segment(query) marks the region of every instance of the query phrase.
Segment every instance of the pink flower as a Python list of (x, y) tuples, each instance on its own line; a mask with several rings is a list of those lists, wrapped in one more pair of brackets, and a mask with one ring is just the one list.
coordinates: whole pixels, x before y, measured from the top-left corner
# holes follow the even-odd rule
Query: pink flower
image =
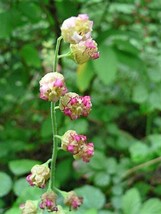
[(76, 44), (71, 44), (70, 47), (72, 59), (78, 64), (82, 64), (86, 62), (91, 59), (95, 59), (99, 58), (99, 54), (97, 46), (97, 44), (94, 40), (90, 39), (85, 40), (87, 41), (82, 41)]
[(81, 206), (81, 205), (83, 202), (83, 198), (82, 197), (78, 197), (74, 191), (70, 191), (64, 201), (65, 205), (69, 206), (71, 210), (72, 207), (72, 209), (76, 209)]
[(94, 153), (94, 144), (92, 143), (87, 143), (89, 144), (84, 144), (79, 152), (80, 153), (78, 153), (75, 155), (74, 156), (75, 159), (80, 159), (80, 158), (85, 162), (89, 162), (92, 157), (93, 157)]
[(47, 192), (42, 195), (41, 197), (41, 201), (40, 205), (39, 205), (41, 209), (47, 209), (49, 211), (58, 211), (58, 209), (56, 205), (56, 195), (55, 193), (51, 191), (52, 192)]
[(89, 162), (92, 157), (93, 157), (94, 153), (94, 144), (92, 143), (87, 143), (87, 138), (86, 136), (77, 134), (76, 131), (72, 130), (68, 130), (62, 137), (62, 140), (61, 145), (62, 149), (71, 153), (72, 153), (74, 158), (77, 159), (81, 159), (85, 162)]
[(79, 41), (88, 40), (86, 39), (90, 38), (93, 24), (93, 22), (89, 20), (89, 18), (87, 14), (81, 14), (76, 17), (71, 17), (65, 20), (62, 25), (61, 28), (61, 33), (63, 38), (65, 42), (70, 42), (68, 43), (75, 44), (81, 42)]
[(67, 89), (64, 82), (64, 78), (62, 74), (55, 72), (50, 72), (52, 73), (47, 73), (40, 81), (40, 98), (45, 100), (54, 102), (58, 101), (59, 98), (64, 95), (67, 91)]
[(91, 110), (92, 106), (92, 105), (91, 101), (90, 96), (80, 96), (77, 94), (72, 92), (68, 92), (70, 93), (66, 93), (63, 97), (61, 97), (59, 105), (61, 111), (64, 112), (65, 115), (70, 117), (73, 121), (81, 116), (88, 116)]

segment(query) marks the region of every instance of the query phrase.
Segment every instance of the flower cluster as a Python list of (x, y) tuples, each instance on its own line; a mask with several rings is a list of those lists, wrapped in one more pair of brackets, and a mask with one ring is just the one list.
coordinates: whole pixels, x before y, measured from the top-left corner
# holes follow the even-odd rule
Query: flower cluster
[(33, 166), (31, 170), (31, 174), (29, 174), (26, 178), (26, 179), (31, 186), (36, 186), (40, 188), (44, 188), (45, 186), (46, 181), (49, 179), (50, 175), (50, 170), (47, 165), (43, 164), (41, 165), (37, 165)]
[(89, 112), (90, 113), (92, 105), (91, 101), (90, 96), (80, 96), (77, 94), (72, 92), (68, 92), (70, 93), (66, 93), (63, 97), (61, 97), (59, 105), (60, 110), (67, 116), (69, 116), (73, 121), (81, 116), (88, 116)]
[(64, 82), (64, 76), (62, 74), (55, 72), (51, 72), (49, 73), (48, 73), (41, 79), (39, 83), (40, 83), (40, 98), (45, 100), (54, 102), (58, 101), (60, 97), (64, 95), (67, 91), (67, 89)]
[(62, 149), (71, 153), (72, 153), (74, 158), (77, 159), (81, 159), (85, 162), (89, 162), (91, 158), (94, 154), (94, 147), (93, 143), (87, 143), (87, 139), (86, 136), (77, 134), (76, 131), (72, 130), (68, 130), (62, 137), (62, 141), (61, 145)]
[(93, 24), (93, 22), (89, 20), (89, 18), (87, 14), (81, 14), (76, 17), (71, 17), (65, 20), (62, 25), (61, 28), (61, 30), (62, 36), (65, 42), (68, 42), (72, 44), (76, 44), (82, 41), (86, 40), (90, 38)]
[(70, 43), (70, 47), (71, 57), (76, 63), (81, 64), (85, 63), (86, 62), (90, 59), (95, 59), (99, 58), (99, 54), (97, 46), (97, 43), (91, 38), (91, 34), (92, 30), (93, 22), (89, 20), (89, 18), (87, 14), (81, 14), (76, 17), (72, 17), (64, 21), (61, 27), (61, 33), (64, 40), (66, 42)]
[(40, 206), (41, 209), (45, 209), (49, 211), (58, 211), (58, 209), (56, 205), (56, 195), (52, 190), (51, 192), (47, 192), (43, 194), (41, 198), (41, 202), (39, 206)]
[(37, 214), (37, 204), (33, 201), (29, 200), (28, 199), (25, 203), (20, 205), (20, 208), (22, 212), (20, 213), (25, 214)]
[(74, 191), (70, 191), (64, 201), (65, 205), (69, 206), (70, 208), (71, 210), (71, 208), (76, 209), (79, 207), (80, 207), (80, 206), (83, 202), (83, 198), (82, 197), (78, 197)]

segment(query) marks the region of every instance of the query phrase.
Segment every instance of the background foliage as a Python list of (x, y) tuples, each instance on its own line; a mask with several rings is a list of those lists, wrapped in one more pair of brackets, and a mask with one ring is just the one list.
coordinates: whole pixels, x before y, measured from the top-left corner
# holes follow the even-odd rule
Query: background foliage
[[(47, 72), (51, 72), (55, 41), (60, 34), (60, 27), (63, 20), (71, 16), (76, 16), (80, 13), (87, 13), (94, 22), (94, 37), (99, 45), (100, 59), (82, 65), (78, 67), (71, 61), (64, 59), (60, 62), (60, 70), (65, 76), (68, 88), (81, 94), (91, 94), (93, 103), (93, 109), (87, 120), (83, 118), (76, 121), (71, 121), (58, 112), (59, 133), (63, 134), (67, 129), (75, 129), (78, 133), (85, 134), (94, 142), (96, 150), (95, 155), (88, 165), (73, 160), (71, 156), (63, 152), (59, 154), (57, 170), (57, 186), (67, 191), (75, 188), (78, 193), (84, 197), (84, 204), (78, 213), (93, 214), (161, 214), (161, 204), (160, 200), (161, 194), (161, 167), (159, 163), (161, 150), (161, 44), (161, 30), (160, 26), (161, 14), (161, 0), (93, 0), (89, 1), (83, 0), (5, 0), (0, 0), (0, 48), (1, 52), (0, 59), (0, 114), (0, 152), (0, 213), (13, 214), (19, 214), (18, 206), (26, 200), (39, 198), (42, 190), (28, 187), (25, 177), (35, 163), (41, 163), (51, 157), (52, 141), (48, 102), (42, 102), (39, 98), (39, 79)], [(68, 46), (63, 44), (61, 52), (65, 53)]]

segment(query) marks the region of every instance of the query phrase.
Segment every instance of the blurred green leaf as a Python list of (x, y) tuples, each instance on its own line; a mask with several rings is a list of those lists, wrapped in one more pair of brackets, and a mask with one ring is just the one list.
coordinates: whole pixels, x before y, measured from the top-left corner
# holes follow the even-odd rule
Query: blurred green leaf
[(133, 188), (129, 190), (128, 190), (123, 197), (123, 205), (122, 203), (123, 210), (123, 214), (136, 214), (140, 213), (141, 204), (141, 200), (140, 195), (137, 189)]
[(1, 180), (0, 185), (0, 197), (2, 197), (8, 194), (10, 191), (12, 187), (12, 181), (9, 175), (4, 172), (0, 172), (0, 182)]
[(97, 72), (98, 77), (103, 83), (107, 85), (111, 83), (115, 80), (116, 76), (117, 68), (117, 60), (115, 50), (110, 47), (109, 47), (104, 44), (102, 44), (99, 48), (100, 54), (100, 58), (94, 61), (93, 63), (95, 70), (96, 74)]
[(133, 101), (137, 103), (142, 103), (146, 101), (148, 97), (148, 94), (147, 87), (146, 87), (142, 84), (138, 85), (136, 85), (133, 89)]
[(108, 186), (110, 183), (110, 177), (107, 173), (103, 172), (100, 172), (96, 173), (96, 174), (94, 178), (94, 182), (96, 186), (103, 187)]
[(51, 119), (49, 116), (42, 124), (41, 129), (41, 137), (44, 138), (51, 136), (52, 134)]
[(156, 214), (160, 214), (161, 212), (161, 201), (158, 199), (150, 199), (144, 203), (143, 206), (140, 211), (140, 214), (152, 214), (152, 213)]
[(9, 162), (9, 167), (13, 174), (20, 176), (18, 175), (23, 175), (31, 171), (31, 169), (34, 165), (39, 164), (41, 163), (38, 161), (25, 159), (21, 159), (19, 160), (14, 160)]
[(0, 38), (8, 38), (6, 37), (10, 36), (10, 34), (12, 31), (12, 25), (11, 21), (12, 19), (10, 13), (10, 11), (5, 11), (7, 12), (0, 13), (0, 27), (1, 25), (0, 30)]
[(78, 66), (77, 71), (77, 83), (79, 90), (83, 92), (89, 88), (90, 84), (91, 81), (94, 76), (93, 67), (93, 65), (91, 61), (88, 62)]
[(95, 153), (93, 157), (89, 163), (89, 166), (94, 169), (97, 170), (102, 170), (106, 169), (106, 160), (107, 160), (105, 156), (102, 152), (96, 151), (95, 152)]
[(20, 51), (21, 56), (22, 56), (25, 61), (27, 65), (36, 67), (36, 68), (40, 67), (41, 63), (40, 64), (40, 59), (38, 53), (38, 52), (35, 47), (31, 44), (26, 44), (28, 45), (24, 45)]
[(27, 181), (26, 182), (26, 178), (21, 178), (17, 180), (16, 180), (13, 187), (13, 190), (16, 196), (17, 194), (17, 196), (21, 195), (25, 188), (27, 188), (29, 185)]
[(131, 157), (133, 161), (138, 163), (139, 162), (144, 162), (149, 158), (151, 157), (151, 152), (147, 145), (144, 144), (139, 142), (134, 143), (130, 148), (130, 151)]
[(97, 188), (92, 186), (86, 185), (80, 188), (76, 189), (77, 194), (81, 196), (83, 196), (84, 200), (83, 206), (86, 208), (94, 208), (98, 209), (102, 208), (105, 202), (105, 198), (104, 194), (100, 191), (101, 190)]

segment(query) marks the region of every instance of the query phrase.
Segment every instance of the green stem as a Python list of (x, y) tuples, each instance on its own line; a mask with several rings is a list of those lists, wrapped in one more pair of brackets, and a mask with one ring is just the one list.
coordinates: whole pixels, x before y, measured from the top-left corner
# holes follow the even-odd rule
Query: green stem
[(50, 187), (53, 191), (54, 190), (55, 184), (55, 179), (56, 163), (57, 155), (58, 147), (58, 143), (56, 137), (55, 139), (55, 135), (57, 135), (57, 125), (56, 120), (55, 107), (55, 103), (52, 103), (51, 101), (51, 122), (52, 126), (53, 140), (53, 150), (52, 154), (51, 167), (51, 176), (50, 180), (51, 178)]
[(55, 52), (54, 63), (53, 67), (53, 71), (56, 72), (57, 70), (58, 59), (58, 55), (61, 39), (62, 41), (62, 36), (60, 36), (57, 40)]
[[(49, 183), (49, 189), (50, 189), (54, 190), (55, 188), (56, 166), (56, 162), (58, 149), (58, 145), (57, 138), (55, 137), (57, 134), (57, 128), (56, 111), (56, 107), (55, 103), (51, 102), (50, 110), (51, 118), (52, 131), (53, 139), (53, 147), (51, 163), (51, 175)], [(62, 36), (60, 36), (57, 40), (56, 46), (54, 59), (53, 72), (55, 72), (57, 71), (58, 59), (58, 55), (61, 39), (62, 41)]]
[(146, 167), (150, 166), (159, 162), (161, 162), (161, 157), (157, 157), (159, 158), (156, 158), (141, 164), (134, 167), (126, 171), (124, 175), (122, 177), (124, 178), (128, 176), (138, 170)]
[(59, 135), (55, 135), (55, 138), (57, 138), (61, 140), (62, 138), (63, 137)]
[(58, 55), (58, 58), (68, 57), (71, 56), (71, 52), (68, 52), (68, 53), (60, 55)]

